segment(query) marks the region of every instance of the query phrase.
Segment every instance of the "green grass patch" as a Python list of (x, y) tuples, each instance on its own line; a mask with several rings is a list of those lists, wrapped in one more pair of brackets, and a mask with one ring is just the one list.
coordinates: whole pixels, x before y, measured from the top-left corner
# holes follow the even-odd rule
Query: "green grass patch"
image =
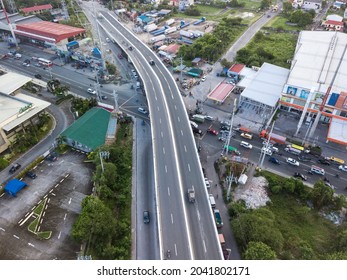
[(198, 5), (194, 5), (201, 14), (203, 16), (213, 15), (217, 15), (219, 13), (224, 9), (221, 8), (213, 7), (209, 5), (205, 5), (197, 4)]
[(243, 3), (245, 4), (244, 9), (256, 10), (260, 8), (261, 0), (238, 0), (239, 3)]
[(50, 238), (52, 234), (52, 231), (45, 231), (43, 232), (38, 232), (37, 235), (39, 238), (46, 239), (46, 240)]
[(294, 26), (288, 25), (285, 23), (289, 20), (286, 18), (281, 16), (277, 16), (273, 18), (265, 25), (265, 27), (269, 27), (281, 30), (296, 31), (300, 31), (304, 29), (298, 26)]
[(290, 63), (286, 62), (293, 57), (298, 36), (293, 34), (283, 33), (270, 33), (266, 36), (259, 31), (246, 47), (237, 52), (236, 59), (237, 62), (246, 64), (248, 66), (256, 66), (260, 67), (264, 62), (266, 62), (280, 66), (286, 68), (290, 68)]
[(43, 210), (44, 205), (45, 203), (45, 201), (43, 201), (34, 209), (34, 213), (38, 215), (39, 216), (40, 216)]
[(39, 221), (39, 217), (36, 217), (34, 221), (29, 224), (28, 229), (29, 231), (35, 234), (36, 234), (37, 226)]
[(283, 236), (285, 241), (284, 243), (283, 252), (277, 252), (278, 256), (282, 256), (286, 255), (293, 256), (293, 259), (300, 259), (302, 255), (298, 251), (298, 246), (303, 241), (309, 244), (315, 253), (315, 258), (320, 259), (326, 254), (331, 253), (331, 244), (332, 240), (336, 240), (337, 232), (337, 227), (329, 221), (319, 215), (317, 211), (309, 208), (305, 205), (301, 203), (293, 196), (284, 194), (279, 194), (277, 195), (271, 195), (271, 205), (267, 207), (275, 215), (276, 227), (279, 229)]

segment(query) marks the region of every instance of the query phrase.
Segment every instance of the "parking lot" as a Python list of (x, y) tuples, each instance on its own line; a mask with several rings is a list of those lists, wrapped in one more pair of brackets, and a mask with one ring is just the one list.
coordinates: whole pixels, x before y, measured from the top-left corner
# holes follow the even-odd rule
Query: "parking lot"
[[(74, 222), (81, 210), (81, 203), (84, 197), (90, 194), (92, 189), (92, 185), (90, 178), (92, 175), (92, 165), (84, 163), (85, 155), (75, 152), (70, 152), (66, 154), (58, 156), (57, 161), (50, 161), (46, 160), (39, 164), (33, 171), (37, 174), (37, 178), (33, 179), (27, 177), (23, 179), (28, 185), (14, 197), (4, 194), (0, 199), (0, 229), (1, 259), (28, 259), (39, 260), (62, 259), (76, 259), (77, 255), (80, 250), (79, 244), (73, 241), (70, 235), (71, 228)], [(46, 202), (39, 220), (38, 232), (48, 231), (52, 233), (48, 240), (42, 239), (27, 229), (34, 218), (35, 207), (42, 201)]]

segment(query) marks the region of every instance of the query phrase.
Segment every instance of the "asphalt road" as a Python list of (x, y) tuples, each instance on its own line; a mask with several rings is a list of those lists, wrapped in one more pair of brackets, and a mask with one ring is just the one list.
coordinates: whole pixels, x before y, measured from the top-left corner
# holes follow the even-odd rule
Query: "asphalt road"
[[(209, 204), (200, 164), (196, 151), (195, 143), (192, 134), (185, 109), (179, 92), (172, 77), (154, 54), (135, 37), (129, 36), (129, 32), (110, 14), (102, 13), (106, 20), (101, 21), (105, 29), (119, 42), (117, 31), (123, 33), (132, 43), (123, 40), (134, 47), (129, 55), (144, 82), (151, 116), (152, 134), (154, 151), (155, 175), (157, 187), (160, 239), (162, 251), (162, 257), (165, 258), (165, 253), (168, 249), (172, 252), (171, 259), (222, 259), (217, 237), (217, 233), (212, 213)], [(195, 188), (198, 203), (191, 205), (187, 200), (187, 190), (190, 186)], [(153, 68), (148, 62), (150, 57), (157, 63)], [(111, 26), (116, 26), (117, 30)]]

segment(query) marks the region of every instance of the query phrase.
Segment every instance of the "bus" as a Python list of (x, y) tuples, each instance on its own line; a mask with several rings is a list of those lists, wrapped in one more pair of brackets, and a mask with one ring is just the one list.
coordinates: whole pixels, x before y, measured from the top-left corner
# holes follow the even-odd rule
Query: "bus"
[(42, 58), (38, 58), (38, 63), (43, 66), (48, 67), (52, 67), (53, 65), (52, 61)]
[(291, 143), (291, 147), (294, 149), (301, 150), (299, 151), (304, 151), (305, 150), (304, 147), (298, 145), (292, 144)]

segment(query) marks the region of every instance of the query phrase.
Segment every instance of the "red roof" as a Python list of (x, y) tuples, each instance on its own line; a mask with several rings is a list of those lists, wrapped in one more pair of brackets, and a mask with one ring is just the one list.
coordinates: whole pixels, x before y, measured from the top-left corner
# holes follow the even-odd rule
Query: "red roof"
[(223, 103), (228, 96), (234, 88), (235, 86), (234, 84), (230, 84), (222, 82), (221, 82), (208, 94), (207, 98), (210, 99)]
[(51, 4), (47, 4), (43, 5), (40, 5), (31, 7), (23, 8), (20, 10), (23, 11), (24, 13), (28, 13), (42, 10), (49, 10), (53, 8)]
[(229, 71), (232, 72), (236, 73), (240, 73), (241, 71), (245, 66), (246, 65), (240, 64), (234, 64), (230, 67)]
[(178, 51), (180, 47), (180, 45), (176, 44), (172, 44), (168, 46), (165, 48), (165, 51), (171, 54), (176, 54)]
[(19, 31), (25, 32), (29, 34), (37, 35), (55, 39), (57, 43), (63, 40), (77, 35), (85, 32), (85, 29), (70, 26), (51, 22), (45, 21), (37, 22), (23, 24), (17, 24), (15, 28)]
[(323, 23), (327, 25), (333, 25), (342, 26), (345, 24), (342, 22), (331, 20), (327, 20)]

